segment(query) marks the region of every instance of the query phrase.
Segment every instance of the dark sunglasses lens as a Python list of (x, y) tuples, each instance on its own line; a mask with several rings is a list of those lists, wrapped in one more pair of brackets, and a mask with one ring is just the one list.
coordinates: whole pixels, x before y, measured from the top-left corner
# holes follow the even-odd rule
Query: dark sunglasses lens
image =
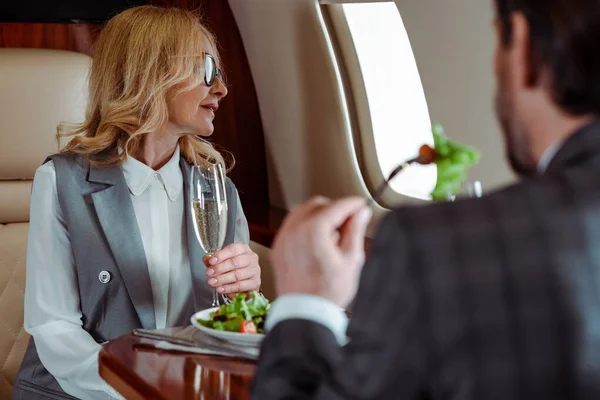
[(209, 56), (206, 56), (205, 63), (205, 80), (207, 85), (210, 86), (214, 83), (215, 77), (215, 63), (213, 58)]

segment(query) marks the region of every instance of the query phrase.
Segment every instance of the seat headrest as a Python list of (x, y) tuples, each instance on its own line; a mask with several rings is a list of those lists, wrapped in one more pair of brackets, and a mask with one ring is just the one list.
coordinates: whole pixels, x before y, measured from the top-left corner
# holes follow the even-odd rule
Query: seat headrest
[(66, 51), (39, 49), (12, 49), (0, 48), (0, 180), (32, 179), (35, 172), (47, 156), (57, 152), (58, 146), (56, 139), (57, 127), (60, 122), (81, 123), (84, 119), (87, 96), (87, 82), (91, 58), (83, 54)]

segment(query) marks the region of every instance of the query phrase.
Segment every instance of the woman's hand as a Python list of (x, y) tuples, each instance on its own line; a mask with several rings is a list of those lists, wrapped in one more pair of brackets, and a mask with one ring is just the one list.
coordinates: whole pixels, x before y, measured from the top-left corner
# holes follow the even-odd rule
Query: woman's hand
[(211, 258), (205, 257), (204, 261), (207, 267), (206, 274), (209, 278), (208, 282), (210, 286), (215, 287), (219, 293), (229, 295), (232, 297), (236, 294), (259, 290), (261, 283), (261, 270), (259, 264), (259, 258), (257, 254), (253, 252), (247, 244), (239, 243), (233, 243), (216, 252)]

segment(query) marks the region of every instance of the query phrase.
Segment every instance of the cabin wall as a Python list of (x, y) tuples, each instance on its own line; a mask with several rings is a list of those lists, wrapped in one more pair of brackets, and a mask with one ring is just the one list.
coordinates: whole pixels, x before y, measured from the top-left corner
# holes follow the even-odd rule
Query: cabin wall
[(361, 174), (350, 125), (352, 117), (347, 109), (337, 65), (332, 58), (332, 49), (318, 2), (314, 0), (283, 1), (279, 0), (229, 0), (243, 38), (257, 89), (262, 114), (268, 158), (271, 203), (279, 207), (289, 209), (317, 194), (335, 198), (346, 195), (370, 196)]
[[(269, 173), (271, 204), (288, 209), (317, 194), (335, 198), (348, 194), (370, 196), (360, 170), (361, 157), (375, 158), (374, 154), (362, 155), (355, 122), (357, 112), (346, 98), (343, 68), (338, 65), (327, 30), (326, 18), (322, 15), (319, 0), (280, 1), (276, 0), (229, 0), (239, 26), (252, 70), (263, 116)], [(451, 138), (480, 148), (483, 156), (481, 162), (470, 171), (469, 179), (481, 181), (486, 192), (512, 182), (514, 178), (505, 161), (503, 143), (493, 107), (494, 92), (493, 59), (494, 38), (492, 23), (493, 13), (491, 2), (424, 0), (396, 0), (409, 36), (421, 77), (432, 121), (442, 122)], [(396, 204), (415, 202), (409, 198), (397, 196)]]

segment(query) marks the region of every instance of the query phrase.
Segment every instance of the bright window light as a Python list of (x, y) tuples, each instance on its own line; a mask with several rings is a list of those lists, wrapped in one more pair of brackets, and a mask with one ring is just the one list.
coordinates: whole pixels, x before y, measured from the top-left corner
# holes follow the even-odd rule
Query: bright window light
[[(421, 144), (433, 144), (430, 119), (425, 96), (418, 70), (409, 39), (396, 4), (392, 2), (380, 3), (344, 3), (342, 8), (349, 27), (358, 58), (367, 96), (374, 135), (375, 146), (381, 171), (385, 177), (398, 165), (417, 154)], [(391, 183), (391, 188), (399, 194), (422, 199), (430, 199), (429, 194), (436, 185), (437, 173), (435, 166), (417, 166), (401, 172)]]

